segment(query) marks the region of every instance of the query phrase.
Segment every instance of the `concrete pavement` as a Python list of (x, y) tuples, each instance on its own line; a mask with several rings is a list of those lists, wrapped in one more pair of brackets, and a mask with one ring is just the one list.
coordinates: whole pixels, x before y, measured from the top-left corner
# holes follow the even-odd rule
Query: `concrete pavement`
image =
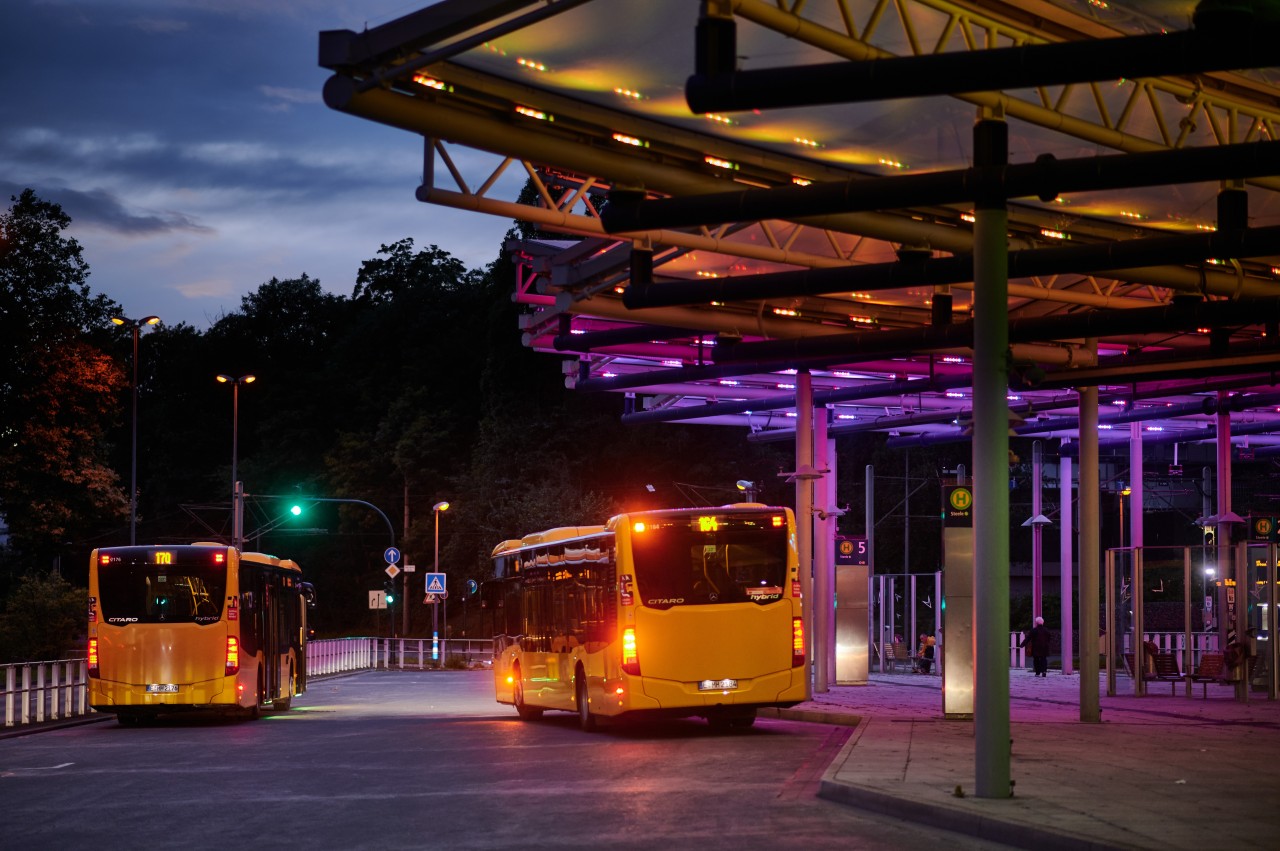
[(1021, 847), (1035, 849), (1280, 849), (1280, 704), (1253, 692), (1247, 705), (1234, 701), (1231, 687), (1211, 684), (1204, 699), (1197, 684), (1194, 697), (1170, 696), (1163, 683), (1151, 683), (1149, 696), (1133, 697), (1131, 680), (1119, 677), (1116, 697), (1107, 697), (1105, 677), (1100, 677), (1101, 724), (1079, 721), (1079, 676), (1051, 671), (1047, 678), (1035, 678), (1029, 671), (1015, 670), (1010, 673), (1013, 798), (974, 798), (975, 758), (972, 721), (944, 721), (941, 711), (941, 679), (937, 675), (873, 674), (867, 686), (837, 686), (780, 715), (786, 717), (857, 724), (850, 740), (829, 766), (821, 785), (821, 797)]

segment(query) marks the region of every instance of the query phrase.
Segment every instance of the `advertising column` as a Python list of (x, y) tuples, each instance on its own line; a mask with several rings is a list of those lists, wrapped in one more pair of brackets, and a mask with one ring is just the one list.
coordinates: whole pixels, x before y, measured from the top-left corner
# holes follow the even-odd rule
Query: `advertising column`
[(942, 610), (943, 650), (941, 662), (943, 707), (944, 717), (952, 719), (972, 719), (974, 710), (973, 575), (974, 571), (973, 494), (971, 487), (963, 485), (943, 487), (943, 593)]

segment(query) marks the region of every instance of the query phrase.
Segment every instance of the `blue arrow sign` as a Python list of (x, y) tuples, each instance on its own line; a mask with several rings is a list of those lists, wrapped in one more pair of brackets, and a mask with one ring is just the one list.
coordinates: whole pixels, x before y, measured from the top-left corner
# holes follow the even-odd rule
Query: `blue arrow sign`
[(395, 547), (388, 547), (384, 553), (384, 559), (389, 564), (395, 564), (401, 559), (401, 551)]
[(437, 593), (441, 594), (446, 593), (446, 587), (445, 580), (446, 574), (442, 572), (438, 573), (426, 573), (426, 593)]

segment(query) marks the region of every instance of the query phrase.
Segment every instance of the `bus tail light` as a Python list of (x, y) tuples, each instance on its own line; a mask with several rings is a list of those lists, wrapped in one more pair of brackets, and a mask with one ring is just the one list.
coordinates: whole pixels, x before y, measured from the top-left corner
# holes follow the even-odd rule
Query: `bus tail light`
[(225, 674), (230, 675), (238, 673), (240, 666), (240, 656), (239, 652), (238, 639), (232, 636), (228, 636), (226, 640)]
[(88, 642), (87, 653), (87, 661), (88, 677), (97, 678), (100, 676), (99, 663), (99, 647), (97, 638), (90, 638)]
[(641, 671), (638, 656), (635, 629), (627, 626), (624, 630), (622, 641), (622, 670), (626, 673), (632, 675), (640, 675)]
[(792, 667), (800, 667), (804, 665), (806, 653), (805, 650), (805, 641), (803, 620), (799, 617), (794, 617), (792, 625)]

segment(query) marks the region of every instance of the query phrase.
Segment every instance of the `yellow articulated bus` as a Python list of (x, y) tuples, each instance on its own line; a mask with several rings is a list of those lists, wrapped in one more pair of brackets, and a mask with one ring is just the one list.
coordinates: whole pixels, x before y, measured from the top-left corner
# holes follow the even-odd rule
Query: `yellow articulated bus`
[(709, 509), (669, 509), (618, 515), (602, 526), (557, 528), (501, 543), (493, 550), (494, 578), (483, 584), (482, 602), (493, 621), (495, 686), (497, 702), (514, 705), (521, 719), (532, 720), (546, 710), (577, 712), (582, 729), (594, 730), (598, 719), (644, 716), (702, 716), (716, 728), (744, 728), (753, 725), (759, 707), (789, 707), (809, 697), (794, 515), (788, 508), (741, 504)]
[(214, 543), (198, 543), (190, 545), (113, 547), (95, 550), (91, 557), (89, 584), (88, 664), (90, 704), (96, 711), (114, 713), (123, 726), (144, 723), (163, 713), (193, 709), (216, 710), (255, 717), (266, 702), (279, 711), (289, 707), (293, 696), (305, 692), (306, 610), (313, 593), (295, 562)]

